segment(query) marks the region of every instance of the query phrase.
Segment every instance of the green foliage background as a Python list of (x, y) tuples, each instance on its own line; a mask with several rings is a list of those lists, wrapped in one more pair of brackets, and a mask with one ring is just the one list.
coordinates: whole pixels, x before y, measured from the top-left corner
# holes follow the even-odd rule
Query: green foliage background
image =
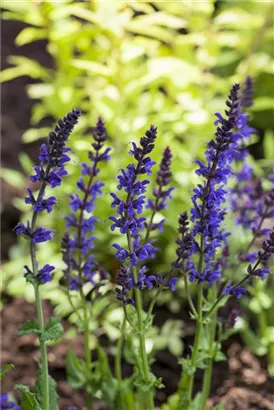
[[(24, 0), (16, 2), (2, 0), (3, 19), (18, 20), (28, 25), (16, 37), (16, 46), (21, 46), (42, 39), (47, 39), (47, 51), (52, 57), (54, 67), (48, 68), (25, 56), (10, 56), (8, 62), (12, 65), (1, 73), (2, 81), (11, 81), (19, 76), (27, 76), (36, 81), (27, 86), (28, 97), (35, 101), (31, 117), (32, 128), (23, 133), (23, 141), (27, 143), (46, 136), (51, 129), (40, 125), (49, 116), (53, 121), (63, 116), (73, 107), (80, 107), (84, 114), (71, 139), (70, 144), (74, 151), (74, 159), (69, 166), (71, 176), (67, 178), (58, 194), (59, 206), (50, 217), (43, 215), (43, 225), (57, 229), (56, 241), (43, 244), (38, 251), (41, 264), (49, 261), (60, 269), (54, 280), (48, 285), (45, 295), (57, 304), (57, 312), (64, 315), (67, 311), (66, 298), (60, 291), (57, 282), (61, 275), (62, 264), (59, 243), (65, 225), (61, 215), (69, 212), (67, 195), (75, 191), (75, 183), (79, 175), (81, 162), (86, 160), (91, 140), (89, 129), (95, 122), (99, 114), (104, 117), (109, 133), (113, 159), (102, 171), (101, 178), (106, 184), (104, 197), (100, 199), (95, 213), (99, 220), (98, 228), (97, 257), (105, 264), (114, 277), (117, 266), (111, 248), (114, 234), (110, 234), (108, 217), (111, 213), (109, 192), (115, 189), (117, 171), (128, 163), (129, 158), (126, 154), (130, 141), (136, 141), (152, 123), (158, 126), (159, 136), (153, 158), (158, 161), (165, 146), (170, 144), (173, 154), (174, 198), (166, 214), (166, 233), (158, 240), (163, 251), (154, 264), (155, 269), (164, 271), (173, 258), (178, 214), (189, 208), (191, 189), (197, 181), (194, 173), (193, 159), (203, 156), (205, 143), (214, 133), (214, 112), (224, 110), (224, 101), (230, 87), (234, 82), (243, 82), (246, 76), (250, 75), (254, 78), (256, 93), (255, 103), (252, 109), (252, 124), (263, 138), (264, 156), (258, 163), (251, 159), (259, 175), (262, 167), (269, 167), (272, 159), (273, 134), (270, 130), (273, 126), (273, 6), (272, 2), (250, 1), (168, 1), (164, 2), (130, 1), (61, 1), (38, 1)], [(28, 263), (28, 251), (24, 245), (24, 239), (10, 250), (10, 261), (4, 265), (4, 290), (13, 295), (23, 295), (31, 301), (33, 296), (22, 275), (23, 264)], [(5, 169), (2, 173), (3, 178), (13, 185), (25, 186), (33, 164), (23, 152), (19, 158), (25, 173), (24, 177), (12, 170)], [(21, 198), (15, 198), (14, 203), (22, 212), (22, 220), (26, 221), (29, 216), (27, 207)], [(171, 308), (178, 309), (180, 304), (174, 299), (171, 303)], [(245, 241), (244, 234), (236, 232), (240, 243)], [(254, 137), (254, 145), (259, 137)]]

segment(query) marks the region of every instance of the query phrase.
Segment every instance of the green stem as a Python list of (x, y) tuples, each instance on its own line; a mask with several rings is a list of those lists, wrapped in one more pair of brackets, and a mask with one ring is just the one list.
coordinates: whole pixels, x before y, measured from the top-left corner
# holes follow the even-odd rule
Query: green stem
[[(41, 338), (39, 341), (42, 366), (41, 368), (42, 370), (43, 396), (43, 410), (49, 410), (49, 383), (48, 368), (47, 353), (46, 342), (41, 341)], [(39, 329), (43, 334), (44, 331), (44, 320), (43, 315), (42, 304), (39, 289), (39, 285), (35, 283), (34, 288), (35, 296), (37, 312)]]
[[(231, 295), (227, 295), (223, 293), (217, 298), (217, 299), (206, 314), (204, 315), (203, 320), (204, 321), (209, 317), (211, 316), (212, 312), (216, 311), (215, 310), (218, 306), (221, 300), (225, 297), (229, 297)], [(243, 284), (249, 279), (250, 279), (251, 275), (248, 273), (244, 278), (237, 283), (233, 285), (231, 289), (235, 289)], [(254, 266), (253, 267), (253, 271), (258, 267), (261, 262), (261, 260), (259, 258), (258, 260)]]
[(206, 314), (204, 315), (203, 320), (204, 321), (209, 317), (211, 316), (214, 311), (215, 313), (215, 310), (218, 306), (220, 302), (224, 297), (229, 296), (229, 295), (222, 294), (215, 302)]
[[(139, 332), (138, 333), (140, 346), (140, 350), (143, 367), (144, 376), (145, 382), (148, 386), (150, 383), (150, 373), (148, 360), (145, 345), (144, 329), (144, 325), (142, 317), (142, 302), (141, 293), (139, 289), (135, 287), (135, 296), (136, 306), (138, 321)], [(150, 410), (154, 410), (154, 406), (153, 393), (151, 387), (148, 392), (148, 409)], [(134, 277), (134, 281), (137, 282), (137, 275), (136, 268), (133, 269), (134, 273), (133, 275)]]
[(202, 308), (203, 292), (203, 288), (202, 284), (199, 284), (198, 289), (197, 312), (196, 323), (197, 323), (192, 354), (191, 357), (191, 366), (194, 370), (192, 374), (185, 374), (182, 371), (181, 378), (179, 384), (178, 394), (179, 396), (179, 406), (180, 410), (187, 410), (192, 399), (192, 395), (195, 373), (196, 369), (196, 365), (200, 342), (202, 330), (203, 321), (202, 320)]
[(126, 318), (124, 316), (121, 328), (121, 332), (120, 337), (117, 344), (117, 349), (115, 359), (115, 376), (120, 383), (122, 380), (121, 362), (122, 352), (123, 343), (125, 335), (126, 322)]
[(268, 369), (269, 373), (273, 378), (274, 374), (274, 343), (270, 343), (268, 350)]
[(121, 332), (117, 345), (117, 347), (115, 359), (115, 376), (118, 381), (118, 385), (119, 385), (116, 403), (116, 408), (119, 408), (120, 410), (124, 410), (124, 405), (123, 396), (121, 391), (122, 375), (121, 361), (122, 355), (122, 351), (125, 334), (126, 324), (126, 317), (124, 316), (121, 328)]
[[(82, 252), (81, 248), (82, 242), (82, 227), (84, 216), (84, 212), (93, 180), (96, 175), (96, 167), (98, 159), (98, 150), (96, 150), (96, 154), (90, 176), (85, 193), (83, 200), (83, 204), (81, 208), (78, 223), (77, 239), (78, 243), (79, 250), (78, 255), (78, 272), (80, 284), (80, 294), (82, 302), (84, 314), (84, 323), (83, 321), (84, 329), (84, 344), (85, 358), (86, 370), (88, 375), (92, 376), (91, 365), (92, 361), (90, 344), (89, 331), (89, 318), (86, 298), (83, 289), (83, 279)], [(93, 410), (93, 398), (91, 393), (86, 392), (86, 403), (88, 410)]]
[[(135, 286), (134, 291), (136, 305), (136, 309), (138, 321), (138, 334), (140, 347), (140, 351), (143, 368), (144, 381), (148, 386), (150, 383), (150, 372), (148, 360), (145, 345), (144, 328), (144, 324), (142, 316), (142, 300), (141, 291)], [(151, 388), (148, 391), (147, 396), (148, 406), (148, 410), (154, 410), (154, 405), (153, 392)], [(137, 269), (135, 265), (132, 269), (134, 282), (137, 283), (138, 279)], [(132, 253), (132, 244), (130, 235), (128, 232), (127, 236), (128, 246), (130, 253)]]
[[(198, 311), (197, 324), (197, 329), (195, 335), (193, 350), (191, 360), (191, 364), (195, 369), (196, 371), (196, 364), (197, 358), (200, 342), (202, 327), (202, 308), (203, 288), (201, 283), (199, 286), (198, 292), (197, 313)], [(191, 401), (192, 397), (193, 386), (194, 382), (195, 372), (192, 372), (194, 373), (190, 375), (189, 381), (188, 392), (188, 398), (189, 402)]]
[(198, 313), (196, 309), (192, 300), (192, 299), (189, 288), (188, 283), (188, 279), (185, 273), (186, 272), (183, 272), (183, 276), (185, 287), (186, 292), (189, 305), (193, 315), (196, 317), (198, 316)]
[[(41, 366), (43, 385), (42, 410), (49, 410), (49, 378), (48, 369), (47, 350), (46, 343), (39, 338), (39, 345), (41, 357)], [(42, 302), (39, 289), (39, 285), (38, 281), (33, 283), (34, 289), (36, 306), (38, 322), (39, 330), (43, 333), (45, 328), (44, 325), (44, 318), (43, 313)], [(32, 239), (30, 239), (30, 253), (32, 264), (32, 271), (35, 278), (37, 277), (38, 273), (38, 264), (36, 258), (36, 250), (35, 243), (32, 242)], [(36, 223), (38, 212), (34, 211), (32, 216), (31, 227), (31, 234), (35, 231), (36, 227)], [(43, 182), (40, 187), (40, 189), (37, 198), (37, 202), (41, 198), (43, 198), (46, 186), (46, 182)], [(49, 170), (49, 166), (48, 164), (45, 174), (48, 175)]]
[(75, 306), (73, 301), (72, 300), (69, 289), (67, 287), (66, 290), (66, 294), (68, 298), (70, 305), (73, 311), (77, 317), (77, 318), (80, 324), (82, 321), (82, 320), (77, 308)]
[[(85, 360), (86, 370), (88, 375), (92, 374), (91, 373), (91, 350), (90, 346), (89, 327), (89, 319), (88, 314), (85, 297), (84, 296), (83, 292), (82, 290), (81, 295), (83, 303), (84, 313), (84, 342)], [(86, 393), (86, 403), (88, 410), (93, 410), (93, 398), (91, 394), (92, 393), (86, 392)]]
[[(216, 331), (217, 321), (217, 311), (215, 310), (211, 317), (211, 321), (208, 325), (209, 335), (208, 345), (210, 358), (207, 361), (207, 366), (204, 373), (203, 380), (202, 396), (201, 403), (201, 410), (205, 410), (206, 406), (206, 403), (210, 393), (212, 374), (213, 363), (215, 354), (215, 343), (214, 345)], [(216, 283), (214, 283), (210, 297), (210, 301), (212, 301), (216, 298), (217, 290)]]

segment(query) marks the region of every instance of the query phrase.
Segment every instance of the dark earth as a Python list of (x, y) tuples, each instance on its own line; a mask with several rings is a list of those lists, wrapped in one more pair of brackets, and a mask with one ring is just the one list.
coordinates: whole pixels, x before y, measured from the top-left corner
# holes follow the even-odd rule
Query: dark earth
[[(266, 360), (254, 356), (241, 343), (240, 339), (237, 335), (224, 344), (224, 350), (227, 354), (229, 361), (215, 364), (213, 375), (211, 398), (208, 404), (209, 409), (220, 402), (225, 403), (225, 410), (274, 410), (274, 379), (269, 376), (266, 369)], [(36, 371), (35, 360), (39, 358), (39, 351), (33, 335), (17, 338), (18, 327), (28, 318), (35, 316), (35, 307), (27, 303), (22, 298), (14, 299), (2, 294), (4, 305), (2, 313), (1, 329), (2, 339), (2, 366), (7, 363), (13, 363), (16, 368), (7, 374), (2, 386), (2, 393), (11, 391), (16, 383), (34, 384)], [(28, 98), (24, 87), (32, 81), (27, 77), (23, 77), (2, 85), (2, 107), (1, 114), (2, 136), (2, 166), (11, 168), (21, 171), (17, 156), (20, 151), (25, 151), (35, 160), (40, 143), (22, 144), (21, 137), (24, 131), (30, 127), (29, 119), (32, 102)], [(61, 409), (74, 405), (84, 409), (84, 393), (80, 391), (73, 391), (66, 382), (65, 367), (65, 354), (71, 346), (79, 356), (83, 352), (82, 337), (71, 340), (66, 338), (54, 346), (49, 347), (49, 359), (50, 373), (58, 383)], [(43, 65), (52, 66), (52, 61), (45, 49), (46, 43), (41, 41), (19, 48), (14, 45), (14, 38), (24, 25), (18, 22), (2, 21), (2, 70), (8, 66), (6, 59), (8, 55), (26, 55), (30, 58), (34, 57), (40, 61)], [(15, 240), (12, 230), (20, 217), (19, 213), (12, 205), (12, 198), (17, 195), (22, 195), (24, 186), (21, 190), (13, 188), (2, 181), (1, 188), (3, 209), (2, 214), (2, 241), (1, 245), (2, 261), (8, 260), (8, 250)], [(180, 368), (176, 359), (166, 351), (161, 351), (157, 356), (153, 370), (156, 376), (162, 376), (166, 388), (158, 392), (158, 404), (165, 401), (175, 390), (178, 383)], [(50, 317), (53, 309), (49, 303), (45, 303), (45, 317)], [(200, 379), (194, 385), (197, 392), (200, 388)], [(68, 330), (69, 324), (64, 321), (64, 328)], [(103, 409), (98, 403), (96, 410)], [(184, 342), (191, 343), (191, 338)], [(49, 124), (53, 121), (48, 119)]]

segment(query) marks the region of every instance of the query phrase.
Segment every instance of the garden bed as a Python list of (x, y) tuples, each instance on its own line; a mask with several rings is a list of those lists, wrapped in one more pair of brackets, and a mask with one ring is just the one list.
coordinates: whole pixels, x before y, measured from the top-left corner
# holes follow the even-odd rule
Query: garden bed
[[(220, 402), (226, 403), (225, 410), (274, 410), (274, 379), (269, 376), (266, 370), (266, 361), (256, 357), (240, 344), (238, 336), (232, 338), (223, 346), (228, 356), (228, 363), (224, 362), (216, 363), (213, 373), (212, 393), (208, 408)], [(17, 333), (19, 326), (28, 318), (35, 317), (35, 307), (19, 298), (7, 300), (2, 316), (1, 330), (2, 338), (2, 364), (13, 363), (16, 368), (7, 374), (3, 383), (3, 392), (11, 391), (16, 383), (34, 384), (36, 372), (35, 360), (39, 359), (39, 349), (34, 335), (28, 335), (18, 338)], [(78, 336), (77, 338), (69, 339), (65, 337), (57, 345), (49, 347), (49, 361), (50, 373), (58, 382), (58, 389), (60, 397), (60, 408), (64, 409), (68, 406), (74, 405), (84, 409), (84, 393), (80, 391), (73, 391), (66, 382), (65, 357), (68, 350), (72, 348), (80, 357), (83, 350), (82, 338)], [(158, 404), (165, 402), (167, 397), (175, 392), (180, 377), (178, 361), (167, 351), (158, 352), (157, 363), (153, 368), (155, 374), (162, 377), (166, 388), (158, 391), (157, 400)], [(49, 317), (53, 312), (50, 304), (46, 303), (45, 316)], [(69, 329), (69, 324), (63, 320), (65, 330)], [(199, 379), (194, 389), (199, 390), (200, 386)], [(98, 404), (98, 410), (103, 408)]]

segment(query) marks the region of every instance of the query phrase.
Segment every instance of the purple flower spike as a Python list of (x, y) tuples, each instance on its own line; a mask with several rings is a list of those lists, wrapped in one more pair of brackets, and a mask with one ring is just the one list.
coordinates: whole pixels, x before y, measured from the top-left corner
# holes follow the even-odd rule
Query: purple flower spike
[[(226, 104), (228, 108), (225, 112), (226, 118), (219, 113), (216, 114), (217, 118), (215, 125), (217, 125), (216, 138), (211, 140), (207, 145), (207, 149), (205, 154), (207, 162), (206, 164), (199, 160), (196, 161), (199, 167), (196, 171), (196, 174), (204, 178), (204, 183), (195, 188), (192, 198), (191, 220), (194, 224), (192, 232), (194, 245), (188, 252), (203, 252), (204, 266), (203, 271), (198, 273), (193, 267), (189, 272), (191, 280), (206, 281), (211, 285), (220, 277), (220, 272), (216, 264), (209, 264), (220, 247), (227, 243), (227, 236), (230, 234), (225, 232), (221, 226), (225, 216), (226, 212), (223, 206), (226, 199), (227, 190), (224, 188), (228, 178), (233, 174), (230, 165), (232, 160), (231, 149), (235, 139), (233, 132), (236, 127), (237, 123), (239, 108), (239, 99), (238, 94), (240, 86), (236, 83), (232, 88)], [(201, 250), (198, 242), (198, 236), (203, 238), (203, 249)], [(190, 246), (191, 239), (189, 236), (188, 241)]]
[(253, 104), (253, 102), (254, 86), (252, 77), (248, 76), (245, 81), (244, 87), (243, 90), (241, 97), (240, 104), (241, 102), (241, 107), (246, 108), (251, 107)]
[[(42, 243), (51, 239), (55, 231), (42, 227), (36, 227), (37, 214), (45, 210), (49, 213), (53, 211), (53, 206), (57, 204), (57, 199), (53, 196), (45, 198), (46, 188), (48, 184), (53, 188), (60, 185), (62, 181), (62, 177), (68, 173), (65, 169), (65, 165), (70, 159), (67, 153), (70, 149), (65, 146), (69, 136), (77, 122), (80, 115), (80, 109), (75, 109), (62, 119), (64, 120), (59, 120), (53, 132), (50, 133), (45, 143), (41, 145), (39, 156), (40, 165), (34, 167), (34, 174), (28, 178), (34, 183), (40, 183), (40, 185), (37, 197), (36, 198), (31, 189), (27, 187), (28, 196), (24, 198), (26, 203), (32, 206), (33, 211), (32, 224), (28, 221), (26, 226), (20, 222), (15, 226), (14, 230), (16, 234), (21, 235), (28, 239), (32, 242), (31, 248), (32, 256), (32, 260), (35, 260), (35, 248), (32, 244)], [(35, 276), (43, 284), (51, 281), (51, 271), (55, 268), (47, 264), (37, 273), (32, 271), (26, 266), (26, 272), (24, 276), (29, 280), (31, 276)], [(37, 265), (37, 261), (33, 262)]]
[[(264, 267), (271, 256), (274, 252), (274, 227), (269, 236), (269, 238), (264, 241), (262, 245), (262, 250), (259, 251), (257, 255), (257, 259), (256, 263), (252, 266), (251, 264), (248, 265), (246, 277), (237, 285), (232, 286), (231, 282), (226, 286), (224, 290), (224, 294), (236, 296), (238, 298), (239, 298), (246, 293), (246, 289), (241, 285), (245, 282), (250, 280), (255, 277), (259, 277), (261, 280), (265, 280), (266, 276), (267, 275), (271, 274), (270, 270)], [(260, 263), (264, 268), (259, 267)]]
[[(153, 285), (158, 283), (156, 279), (153, 275), (146, 276), (147, 268), (144, 266), (140, 268), (139, 273), (138, 280), (134, 283), (132, 270), (139, 264), (141, 264), (150, 259), (155, 257), (156, 248), (146, 239), (142, 244), (140, 235), (146, 225), (146, 218), (141, 216), (145, 202), (145, 195), (149, 180), (141, 178), (147, 175), (150, 176), (155, 162), (148, 156), (154, 148), (154, 144), (157, 136), (157, 131), (156, 127), (152, 126), (146, 131), (145, 136), (140, 139), (140, 146), (132, 142), (132, 148), (128, 153), (134, 157), (136, 163), (128, 165), (126, 169), (122, 169), (118, 179), (117, 190), (125, 192), (126, 199), (119, 198), (115, 193), (111, 193), (113, 200), (111, 206), (116, 209), (117, 215), (109, 218), (113, 223), (111, 226), (112, 231), (119, 229), (120, 233), (127, 236), (130, 240), (132, 245), (128, 250), (115, 243), (113, 247), (117, 250), (116, 257), (123, 265), (117, 275), (117, 286), (116, 290), (117, 298), (125, 304), (133, 304), (133, 299), (128, 297), (129, 291), (134, 287), (141, 290), (145, 287), (152, 289)], [(162, 172), (167, 172), (160, 176), (164, 186), (169, 177), (168, 175), (169, 159), (169, 151), (166, 151), (165, 165), (166, 169), (162, 164)]]
[(102, 189), (104, 184), (97, 179), (100, 170), (98, 165), (110, 159), (109, 152), (111, 148), (105, 148), (105, 144), (108, 138), (106, 128), (103, 119), (99, 116), (96, 126), (92, 128), (92, 133), (93, 141), (91, 145), (93, 149), (87, 153), (91, 164), (82, 163), (81, 175), (77, 183), (77, 186), (80, 192), (69, 196), (70, 200), (71, 215), (65, 217), (66, 222), (66, 228), (73, 233), (66, 232), (62, 239), (63, 259), (67, 267), (64, 271), (65, 280), (70, 290), (79, 290), (85, 283), (89, 282), (93, 285), (99, 285), (93, 281), (96, 272), (102, 268), (95, 263), (90, 252), (95, 247), (94, 242), (97, 238), (90, 233), (95, 230), (96, 218), (89, 215), (95, 208), (96, 199), (103, 194)]
[[(53, 189), (54, 188), (60, 185), (62, 181), (62, 177), (67, 174), (66, 170), (64, 168), (65, 163), (70, 160), (69, 156), (66, 154), (69, 150), (65, 145), (74, 127), (77, 123), (81, 113), (79, 109), (75, 109), (62, 119), (64, 120), (59, 120), (54, 131), (50, 133), (46, 142), (41, 146), (40, 150), (39, 159), (41, 162), (40, 166), (34, 167), (35, 174), (30, 177), (31, 182), (41, 182), (46, 184), (49, 183)], [(39, 198), (40, 202), (43, 198)]]
[(151, 209), (153, 212), (149, 225), (147, 227), (148, 233), (158, 228), (161, 232), (163, 228), (164, 219), (157, 224), (153, 223), (153, 219), (156, 212), (160, 212), (167, 207), (167, 200), (172, 198), (171, 192), (175, 189), (172, 187), (166, 188), (170, 183), (172, 176), (171, 167), (172, 155), (171, 151), (168, 146), (164, 151), (157, 175), (156, 182), (156, 186), (153, 190), (154, 199), (148, 199), (147, 208)]
[[(231, 209), (235, 216), (235, 221), (237, 225), (241, 225), (245, 230), (249, 230), (252, 234), (253, 238), (253, 242), (258, 238), (267, 235), (270, 229), (264, 227), (266, 219), (270, 219), (274, 217), (274, 196), (273, 183), (271, 190), (265, 190), (261, 180), (254, 176), (253, 169), (247, 162), (248, 148), (244, 145), (248, 142), (250, 135), (250, 129), (247, 123), (249, 115), (245, 112), (239, 115), (238, 127), (243, 136), (240, 142), (239, 148), (243, 155), (239, 156), (234, 156), (237, 168), (241, 168), (235, 173), (236, 177), (236, 185), (231, 189), (230, 204)], [(244, 89), (241, 98), (241, 109), (244, 110), (252, 105), (253, 91), (253, 81), (249, 76), (245, 82)], [(240, 262), (247, 261), (254, 265), (257, 258), (257, 252), (240, 252), (238, 256)], [(262, 280), (266, 273), (261, 269), (256, 269), (256, 276), (261, 276)], [(255, 133), (257, 130), (251, 130)], [(249, 265), (249, 271), (251, 269)]]

